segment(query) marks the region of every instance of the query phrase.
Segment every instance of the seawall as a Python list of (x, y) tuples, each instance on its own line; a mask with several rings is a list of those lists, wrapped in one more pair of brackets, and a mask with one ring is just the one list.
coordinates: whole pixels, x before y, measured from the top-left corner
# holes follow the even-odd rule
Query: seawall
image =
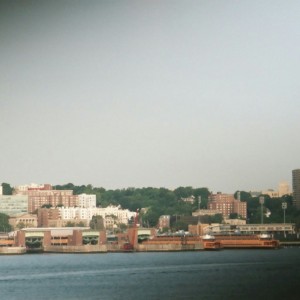
[(81, 246), (44, 246), (44, 253), (105, 253), (107, 252), (107, 248), (106, 245), (83, 245)]
[(24, 247), (0, 247), (0, 255), (14, 255), (25, 254), (26, 252), (26, 248)]

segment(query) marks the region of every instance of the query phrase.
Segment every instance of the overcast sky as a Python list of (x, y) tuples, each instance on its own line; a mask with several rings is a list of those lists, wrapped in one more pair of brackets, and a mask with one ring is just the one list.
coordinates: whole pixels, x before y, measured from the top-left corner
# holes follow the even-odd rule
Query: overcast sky
[(237, 190), (258, 190), (276, 187), (282, 179), (291, 183), (291, 171), (300, 166), (300, 1), (254, 1), (143, 1), (134, 1), (0, 1), (0, 181), (16, 185), (34, 182), (60, 184), (71, 182), (78, 185), (85, 184), (106, 188), (151, 187), (175, 188), (179, 186), (207, 187), (212, 191), (233, 192)]

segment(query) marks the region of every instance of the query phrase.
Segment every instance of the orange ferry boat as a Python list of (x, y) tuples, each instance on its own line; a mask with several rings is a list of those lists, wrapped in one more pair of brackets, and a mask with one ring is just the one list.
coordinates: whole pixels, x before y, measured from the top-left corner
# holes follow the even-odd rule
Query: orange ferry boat
[(221, 248), (241, 248), (239, 249), (248, 248), (254, 248), (271, 249), (275, 249), (279, 248), (280, 244), (278, 240), (273, 239), (270, 235), (266, 234), (256, 235), (241, 235), (236, 234), (232, 235), (215, 235), (215, 241), (219, 242), (221, 246)]

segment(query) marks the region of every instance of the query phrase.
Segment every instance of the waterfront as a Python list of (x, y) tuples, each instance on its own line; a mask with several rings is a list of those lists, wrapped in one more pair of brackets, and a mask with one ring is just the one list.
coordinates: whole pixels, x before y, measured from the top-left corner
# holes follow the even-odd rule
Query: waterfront
[(0, 293), (1, 299), (100, 299), (230, 299), (299, 299), (296, 295), (300, 271), (300, 248), (287, 248), (278, 250), (230, 250), (214, 252), (139, 253), (79, 254), (43, 254), (16, 256), (6, 256), (0, 257), (1, 270), (0, 281)]

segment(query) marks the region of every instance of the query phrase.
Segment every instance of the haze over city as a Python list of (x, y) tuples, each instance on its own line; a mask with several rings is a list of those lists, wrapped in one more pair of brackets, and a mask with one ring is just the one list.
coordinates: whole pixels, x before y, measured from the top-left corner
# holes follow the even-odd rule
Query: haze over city
[(214, 191), (230, 192), (275, 188), (282, 179), (291, 183), (291, 171), (300, 167), (299, 112), (300, 43), (299, 39), (300, 17), (300, 3), (296, 1), (63, 1), (0, 1), (0, 142), (1, 146), (0, 165), (0, 181), (15, 185), (33, 182), (59, 184), (71, 182), (75, 184), (90, 184), (103, 188), (152, 187), (175, 188), (179, 186), (207, 187)]

